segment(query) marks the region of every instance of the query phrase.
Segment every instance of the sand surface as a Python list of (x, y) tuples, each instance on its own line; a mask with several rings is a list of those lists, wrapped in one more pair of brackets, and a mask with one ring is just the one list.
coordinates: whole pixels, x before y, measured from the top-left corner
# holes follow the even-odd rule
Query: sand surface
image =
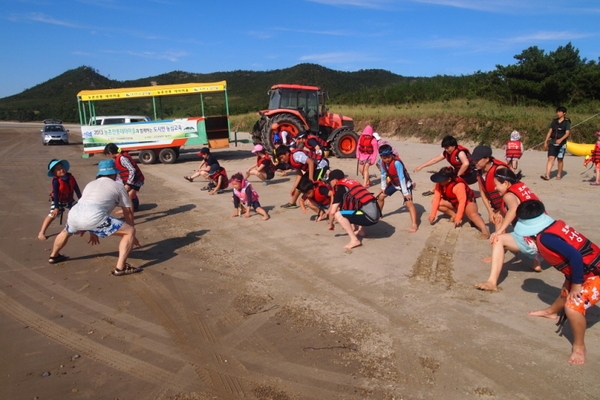
[[(490, 266), (479, 261), (490, 253), (489, 242), (476, 239), (477, 231), (468, 225), (457, 230), (444, 220), (432, 226), (426, 221), (431, 198), (419, 195), (432, 186), (427, 171), (411, 174), (416, 182), (415, 202), (421, 215), (420, 231), (409, 235), (409, 216), (399, 195), (387, 199), (384, 220), (368, 229), (362, 246), (351, 251), (341, 249), (349, 240), (339, 226), (332, 232), (299, 210), (280, 209), (288, 200), (291, 184), (288, 177), (277, 177), (269, 186), (254, 185), (272, 218), (266, 222), (254, 213), (251, 218), (231, 218), (231, 193), (212, 196), (201, 190), (203, 179), (190, 183), (182, 179), (199, 165), (195, 150), (184, 151), (177, 164), (141, 166), (147, 181), (140, 194), (141, 210), (135, 215), (141, 248), (133, 250), (129, 262), (145, 269), (141, 274), (117, 278), (109, 274), (116, 261), (117, 238), (107, 238), (94, 248), (75, 236), (64, 250), (72, 259), (57, 265), (47, 264), (50, 247), (60, 228), (57, 220), (48, 230), (51, 239), (43, 243), (35, 239), (49, 206), (50, 179), (46, 177), (47, 162), (56, 157), (70, 160), (71, 170), (82, 187), (94, 177), (100, 156), (82, 160), (79, 130), (72, 125), (70, 146), (41, 146), (40, 125), (4, 123), (0, 125), (0, 183), (4, 199), (0, 214), (0, 399), (356, 399), (597, 399), (600, 395), (600, 310), (594, 306), (588, 311), (587, 362), (584, 366), (568, 366), (571, 332), (568, 323), (560, 337), (552, 320), (528, 317), (525, 312), (546, 307), (557, 295), (564, 276), (546, 265), (542, 273), (531, 272), (529, 263), (508, 255), (499, 293), (478, 292), (472, 285), (487, 278)], [(568, 156), (563, 181), (541, 181), (546, 161), (544, 152), (526, 151), (521, 163), (526, 183), (541, 197), (553, 218), (564, 219), (599, 244), (598, 208), (599, 188), (588, 185), (593, 173), (584, 171), (581, 158)], [(392, 139), (409, 170), (440, 153), (440, 146)], [(244, 171), (254, 160), (249, 143), (214, 152), (228, 172)], [(331, 159), (331, 164), (355, 178), (355, 160)], [(442, 163), (425, 170), (440, 169)]]

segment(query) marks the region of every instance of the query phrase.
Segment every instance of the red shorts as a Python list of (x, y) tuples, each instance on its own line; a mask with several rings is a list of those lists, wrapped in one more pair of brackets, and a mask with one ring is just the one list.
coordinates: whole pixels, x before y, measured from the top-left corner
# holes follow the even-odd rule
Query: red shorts
[(584, 281), (582, 288), (581, 295), (579, 299), (575, 301), (572, 301), (568, 298), (565, 306), (584, 315), (585, 315), (587, 309), (600, 301), (600, 276), (592, 276)]

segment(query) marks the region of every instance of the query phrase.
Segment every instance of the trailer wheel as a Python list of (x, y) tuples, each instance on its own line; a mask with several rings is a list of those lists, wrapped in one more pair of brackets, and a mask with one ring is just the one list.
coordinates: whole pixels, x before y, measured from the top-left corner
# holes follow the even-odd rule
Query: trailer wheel
[(139, 161), (144, 164), (153, 164), (157, 161), (157, 157), (156, 153), (152, 150), (141, 150), (138, 156)]
[(158, 156), (161, 163), (166, 164), (174, 164), (177, 159), (177, 153), (174, 149), (170, 148), (165, 148), (160, 151), (159, 156)]

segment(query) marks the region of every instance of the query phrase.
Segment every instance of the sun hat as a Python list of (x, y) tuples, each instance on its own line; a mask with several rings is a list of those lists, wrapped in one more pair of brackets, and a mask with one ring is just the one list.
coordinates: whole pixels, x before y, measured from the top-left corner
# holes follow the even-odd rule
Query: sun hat
[(264, 151), (264, 147), (260, 144), (256, 144), (251, 152), (253, 153), (262, 152)]
[(102, 176), (115, 175), (119, 174), (119, 172), (116, 168), (115, 160), (111, 159), (107, 159), (105, 160), (101, 160), (98, 164), (98, 171), (96, 175), (97, 176)]
[(532, 236), (536, 235), (544, 229), (553, 223), (555, 220), (548, 215), (544, 213), (534, 218), (528, 219), (518, 219), (516, 224), (514, 228), (514, 234), (521, 236)]
[(378, 141), (382, 139), (381, 138), (380, 135), (376, 132), (374, 132), (372, 136)]
[(208, 147), (203, 147), (199, 152), (199, 154), (210, 154), (210, 151)]
[(492, 150), (489, 146), (481, 145), (476, 147), (473, 151), (471, 156), (472, 160), (477, 161), (483, 158), (488, 158), (492, 156)]
[(70, 163), (66, 160), (60, 160), (54, 159), (48, 164), (48, 168), (47, 175), (49, 177), (54, 177), (52, 170), (57, 164), (62, 164), (62, 165), (67, 172), (68, 172), (70, 168)]
[(435, 183), (440, 183), (445, 181), (454, 177), (454, 172), (448, 168), (444, 167), (439, 171), (431, 175), (430, 180)]
[(518, 131), (514, 130), (511, 133), (510, 139), (513, 140), (520, 140), (521, 138), (520, 133)]

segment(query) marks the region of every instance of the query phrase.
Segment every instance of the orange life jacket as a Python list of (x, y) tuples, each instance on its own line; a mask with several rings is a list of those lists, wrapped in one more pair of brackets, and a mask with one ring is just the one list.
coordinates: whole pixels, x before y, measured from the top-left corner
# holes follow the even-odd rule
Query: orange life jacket
[(338, 180), (335, 187), (342, 186), (347, 189), (341, 207), (342, 210), (358, 210), (366, 204), (376, 200), (374, 195), (367, 190), (364, 186), (354, 179), (348, 178), (344, 178), (339, 180)]
[(116, 167), (119, 171), (119, 174), (123, 182), (126, 183), (128, 182), (130, 173), (128, 169), (124, 166), (123, 166), (121, 162), (121, 158), (127, 158), (132, 165), (135, 169), (134, 178), (134, 182), (144, 182), (145, 178), (137, 164), (127, 152), (120, 152), (115, 159), (115, 163)]
[(453, 191), (454, 187), (459, 184), (464, 185), (466, 193), (467, 200), (467, 204), (471, 202), (475, 201), (475, 194), (473, 190), (469, 186), (466, 181), (459, 177), (457, 177), (444, 187), (441, 188), (441, 195), (444, 200), (448, 201), (457, 209), (459, 205), (458, 197), (456, 195)]
[(316, 146), (311, 145), (310, 141), (314, 140), (314, 142), (315, 140), (322, 151), (323, 151), (329, 148), (329, 144), (326, 141), (319, 137), (315, 135), (308, 135), (305, 140), (303, 145), (304, 149), (314, 152), (316, 151)]
[(313, 159), (316, 169), (319, 162), (323, 156), (309, 150), (303, 149), (292, 149), (289, 159), (289, 163), (293, 169), (304, 171), (308, 171), (308, 165), (305, 163), (300, 163), (294, 160), (293, 155), (297, 152), (302, 152), (306, 154), (309, 158)]
[(538, 250), (541, 256), (553, 266), (564, 274), (570, 276), (572, 272), (567, 259), (563, 256), (545, 247), (539, 239), (541, 233), (549, 233), (559, 237), (579, 251), (583, 258), (584, 270), (584, 280), (595, 275), (600, 275), (600, 248), (574, 229), (561, 220), (557, 220), (537, 235), (536, 240)]
[(229, 184), (229, 181), (225, 168), (221, 167), (219, 167), (217, 171), (211, 175), (209, 175), (209, 178), (215, 182), (215, 184), (217, 183), (219, 175), (223, 177), (222, 182), (222, 186), (219, 188), (220, 190), (228, 188)]
[(462, 162), (459, 157), (460, 152), (465, 152), (466, 155), (469, 161), (469, 168), (465, 171), (463, 175), (467, 175), (475, 170), (474, 164), (471, 158), (471, 154), (469, 150), (465, 147), (459, 145), (450, 153), (444, 151), (444, 156), (450, 165), (454, 168), (457, 173), (462, 166)]
[[(478, 171), (478, 179), (481, 186), (485, 192), (488, 199), (493, 210), (503, 210), (504, 206), (504, 202), (502, 197), (499, 193), (495, 188), (494, 178), (495, 172), (498, 167), (504, 167), (508, 168), (507, 164), (503, 162), (493, 158), (491, 161), (492, 165), (490, 169), (486, 172), (482, 171)], [(483, 178), (483, 174), (485, 174), (485, 179)]]
[(275, 166), (271, 158), (268, 154), (264, 154), (266, 155), (263, 157), (257, 156), (257, 166), (259, 167), (264, 164), (265, 166), (264, 172), (275, 172)]
[(509, 159), (520, 159), (522, 155), (522, 148), (521, 141), (519, 140), (509, 140), (506, 144), (506, 158)]
[(363, 134), (359, 137), (358, 149), (359, 147), (359, 152), (365, 154), (373, 154), (374, 150), (372, 143), (373, 135)]
[(404, 171), (404, 175), (406, 183), (412, 182), (408, 171), (401, 159), (396, 155), (393, 160), (389, 163), (381, 162), (386, 172), (386, 175), (390, 178), (393, 185), (397, 187), (400, 186), (400, 178), (395, 164), (396, 160), (400, 162), (402, 166)]
[[(53, 178), (52, 186), (50, 187), (54, 188), (54, 182), (58, 180), (58, 203), (60, 203), (55, 206), (62, 205), (70, 205), (74, 200), (74, 191), (77, 184), (75, 179), (71, 173), (66, 173), (67, 179), (64, 179), (56, 177)], [(53, 201), (55, 197), (55, 193), (53, 191), (50, 196), (51, 196), (51, 201)]]
[(320, 188), (326, 188), (328, 192), (332, 190), (332, 188), (326, 183), (322, 181), (316, 181), (313, 190), (314, 196), (313, 198), (315, 202), (321, 205), (326, 206), (330, 205), (331, 201), (331, 197), (325, 194), (325, 195), (321, 193)]
[[(519, 200), (519, 204), (525, 201), (530, 200), (540, 200), (530, 189), (529, 187), (522, 182), (517, 183), (513, 184), (509, 187), (507, 191), (516, 195)], [(502, 213), (506, 213), (508, 209), (507, 208), (503, 201), (502, 208)], [(517, 219), (515, 216), (515, 221)]]
[(592, 152), (592, 162), (596, 164), (600, 163), (600, 147), (597, 143)]

